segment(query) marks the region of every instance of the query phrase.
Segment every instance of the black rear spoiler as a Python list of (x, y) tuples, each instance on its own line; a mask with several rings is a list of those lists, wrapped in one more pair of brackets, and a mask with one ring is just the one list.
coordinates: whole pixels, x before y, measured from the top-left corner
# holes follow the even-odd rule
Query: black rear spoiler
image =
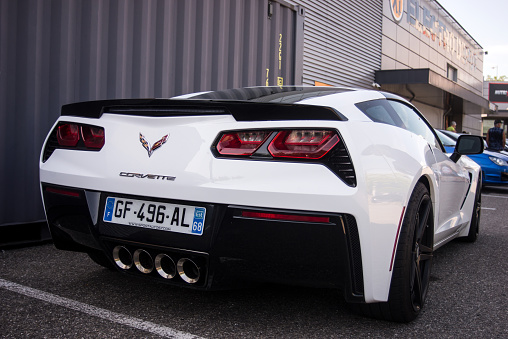
[(329, 107), (310, 105), (254, 102), (240, 101), (216, 100), (176, 99), (119, 99), (115, 100), (106, 100), (82, 102), (62, 105), (61, 116), (74, 116), (99, 119), (104, 114), (116, 114), (157, 117), (180, 116), (225, 115), (231, 115), (238, 121), (266, 121), (289, 120), (324, 120), (347, 121), (346, 117), (336, 110)]

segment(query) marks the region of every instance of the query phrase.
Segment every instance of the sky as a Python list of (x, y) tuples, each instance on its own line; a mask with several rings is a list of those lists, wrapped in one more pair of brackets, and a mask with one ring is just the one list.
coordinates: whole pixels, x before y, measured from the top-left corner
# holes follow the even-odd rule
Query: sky
[(455, 19), (483, 48), (488, 54), (484, 56), (484, 78), (488, 75), (493, 77), (505, 75), (508, 79), (508, 0), (482, 0), (478, 1), (468, 0), (437, 0)]

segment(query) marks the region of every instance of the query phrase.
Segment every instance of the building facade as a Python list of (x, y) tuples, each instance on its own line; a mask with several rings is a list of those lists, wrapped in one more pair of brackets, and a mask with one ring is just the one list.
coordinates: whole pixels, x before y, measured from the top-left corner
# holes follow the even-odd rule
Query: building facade
[(390, 0), (383, 3), (383, 50), (381, 71), (376, 72), (376, 81), (381, 84), (381, 88), (400, 94), (411, 100), (426, 116), (435, 128), (446, 128), (453, 121), (457, 121), (457, 130), (480, 135), (482, 127), (481, 115), (489, 112), (489, 102), (483, 98), (483, 49), (453, 17), (453, 16), (436, 1), (430, 0)]

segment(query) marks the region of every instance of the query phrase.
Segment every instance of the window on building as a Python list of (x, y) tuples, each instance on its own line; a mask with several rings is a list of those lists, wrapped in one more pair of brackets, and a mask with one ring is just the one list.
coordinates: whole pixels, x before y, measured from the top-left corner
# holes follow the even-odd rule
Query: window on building
[(455, 82), (457, 82), (457, 69), (452, 66), (449, 63), (447, 66), (447, 78)]

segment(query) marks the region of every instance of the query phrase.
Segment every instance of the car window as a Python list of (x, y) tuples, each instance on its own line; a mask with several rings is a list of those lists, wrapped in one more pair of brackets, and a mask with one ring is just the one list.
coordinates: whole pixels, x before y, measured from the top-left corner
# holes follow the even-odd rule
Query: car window
[(384, 123), (403, 128), (416, 134), (424, 138), (430, 144), (442, 150), (441, 146), (431, 128), (416, 110), (411, 106), (396, 100), (389, 100), (381, 99), (356, 104), (357, 107), (372, 120), (375, 122)]
[(442, 133), (454, 140), (456, 141), (460, 135), (459, 133), (454, 132), (446, 130), (442, 130)]
[(445, 146), (453, 147), (456, 145), (456, 141), (438, 130), (435, 131), (441, 141), (444, 147)]
[(411, 107), (403, 103), (396, 101), (391, 100), (387, 100), (390, 105), (392, 106), (399, 116), (404, 123), (407, 129), (412, 132), (423, 137), (425, 139), (432, 145), (438, 147), (437, 144), (436, 139), (434, 134), (425, 121), (421, 116), (417, 114), (415, 110)]
[(374, 100), (356, 104), (356, 106), (372, 120), (375, 122), (384, 123), (395, 126), (400, 127), (405, 129), (405, 126), (400, 118), (390, 105), (387, 104), (387, 100)]

